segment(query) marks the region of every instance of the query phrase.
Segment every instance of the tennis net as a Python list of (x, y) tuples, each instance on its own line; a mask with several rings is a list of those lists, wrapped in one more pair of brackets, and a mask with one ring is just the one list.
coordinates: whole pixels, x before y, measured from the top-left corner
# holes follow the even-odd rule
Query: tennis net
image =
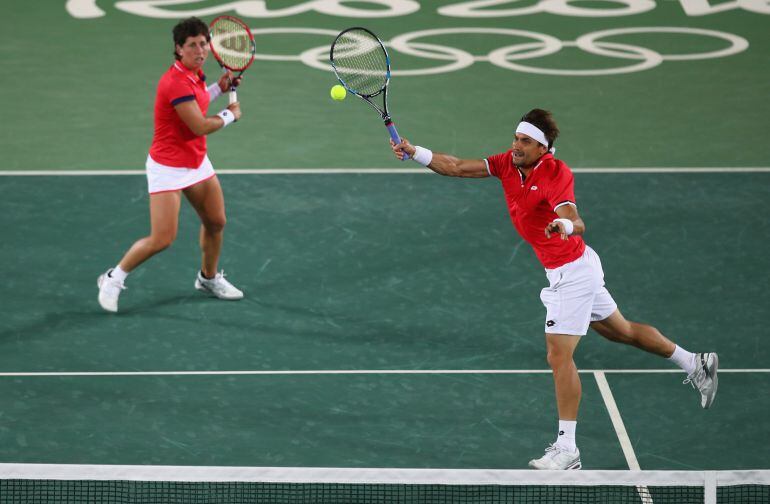
[(136, 503), (223, 504), (253, 503), (308, 504), (326, 503), (375, 504), (408, 503), (433, 504), (507, 503), (528, 504), (691, 504), (770, 504), (770, 471), (582, 471), (548, 472), (521, 470), (474, 470), (251, 467), (134, 466), (106, 465), (0, 464), (0, 504), (97, 503), (122, 504)]

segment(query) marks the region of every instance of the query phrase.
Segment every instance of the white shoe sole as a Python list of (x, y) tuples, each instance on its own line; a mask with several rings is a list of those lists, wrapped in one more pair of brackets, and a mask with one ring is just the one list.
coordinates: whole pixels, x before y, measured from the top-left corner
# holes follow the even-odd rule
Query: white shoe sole
[[(561, 470), (580, 470), (582, 469), (582, 465), (580, 461), (577, 461), (571, 465)], [(555, 469), (538, 467), (538, 465), (531, 463), (535, 461), (531, 461), (529, 465), (530, 468), (538, 470), (558, 470), (560, 469)]]
[(716, 353), (712, 353), (713, 357), (713, 366), (711, 370), (712, 379), (713, 385), (713, 389), (710, 395), (706, 397), (705, 404), (703, 402), (702, 405), (703, 409), (708, 409), (713, 403), (717, 392), (718, 384), (718, 356)]
[(542, 467), (538, 466), (538, 460), (531, 460), (528, 465), (531, 468), (539, 470), (580, 470), (582, 467), (582, 463), (579, 457), (578, 459), (573, 462), (567, 467), (563, 469), (557, 469)]

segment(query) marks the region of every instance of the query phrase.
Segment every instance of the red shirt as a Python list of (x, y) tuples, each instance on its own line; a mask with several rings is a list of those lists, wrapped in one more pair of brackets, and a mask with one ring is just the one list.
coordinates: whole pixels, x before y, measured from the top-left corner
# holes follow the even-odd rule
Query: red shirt
[(174, 108), (177, 104), (187, 101), (195, 100), (205, 117), (207, 113), (210, 99), (205, 81), (205, 75), (201, 72), (195, 73), (176, 61), (160, 79), (158, 84), (154, 109), (154, 135), (149, 153), (153, 160), (160, 164), (172, 167), (199, 168), (206, 154), (206, 136), (196, 136), (181, 119)]
[(524, 240), (532, 246), (538, 258), (545, 268), (552, 269), (573, 261), (581, 257), (585, 249), (585, 243), (579, 235), (570, 236), (566, 242), (557, 234), (548, 239), (545, 235), (545, 227), (558, 216), (554, 210), (559, 206), (570, 203), (575, 204), (573, 174), (566, 164), (549, 153), (541, 157), (537, 164), (526, 179), (513, 163), (511, 149), (506, 152), (487, 157), (489, 171), (491, 175), (501, 179), (510, 215), (515, 227)]

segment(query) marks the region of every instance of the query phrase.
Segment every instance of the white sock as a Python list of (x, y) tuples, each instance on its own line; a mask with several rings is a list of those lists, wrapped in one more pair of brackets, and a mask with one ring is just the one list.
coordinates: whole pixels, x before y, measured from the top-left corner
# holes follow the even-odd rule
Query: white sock
[(556, 442), (555, 444), (562, 448), (575, 452), (577, 449), (575, 441), (576, 421), (559, 420), (559, 428)]
[(695, 354), (687, 351), (676, 345), (673, 354), (668, 359), (676, 364), (689, 375), (693, 373), (697, 367)]
[(116, 279), (122, 283), (124, 282), (127, 277), (129, 273), (122, 270), (120, 266), (118, 265), (110, 272), (109, 276), (112, 278)]

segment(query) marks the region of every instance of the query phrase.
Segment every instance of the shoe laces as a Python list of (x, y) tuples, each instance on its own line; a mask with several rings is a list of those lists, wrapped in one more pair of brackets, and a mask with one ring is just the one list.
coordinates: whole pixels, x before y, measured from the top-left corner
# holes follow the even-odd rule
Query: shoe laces
[(214, 291), (221, 292), (226, 292), (231, 291), (236, 288), (225, 278), (226, 276), (223, 270), (216, 273), (215, 277), (211, 279), (204, 279), (209, 288)]
[(549, 444), (549, 445), (545, 450), (545, 456), (551, 458), (555, 457), (559, 453), (563, 450), (555, 444)]
[(127, 288), (124, 284), (124, 283), (106, 274), (105, 281), (109, 287), (116, 288), (122, 290), (126, 290)]
[(222, 288), (229, 289), (233, 288), (233, 286), (225, 277), (224, 272), (221, 272), (221, 274), (217, 276), (217, 284), (221, 286)]
[(702, 366), (699, 364), (695, 371), (689, 375), (687, 377), (682, 383), (685, 384), (690, 384), (694, 389), (698, 389), (701, 384), (705, 381), (705, 377), (706, 373)]

